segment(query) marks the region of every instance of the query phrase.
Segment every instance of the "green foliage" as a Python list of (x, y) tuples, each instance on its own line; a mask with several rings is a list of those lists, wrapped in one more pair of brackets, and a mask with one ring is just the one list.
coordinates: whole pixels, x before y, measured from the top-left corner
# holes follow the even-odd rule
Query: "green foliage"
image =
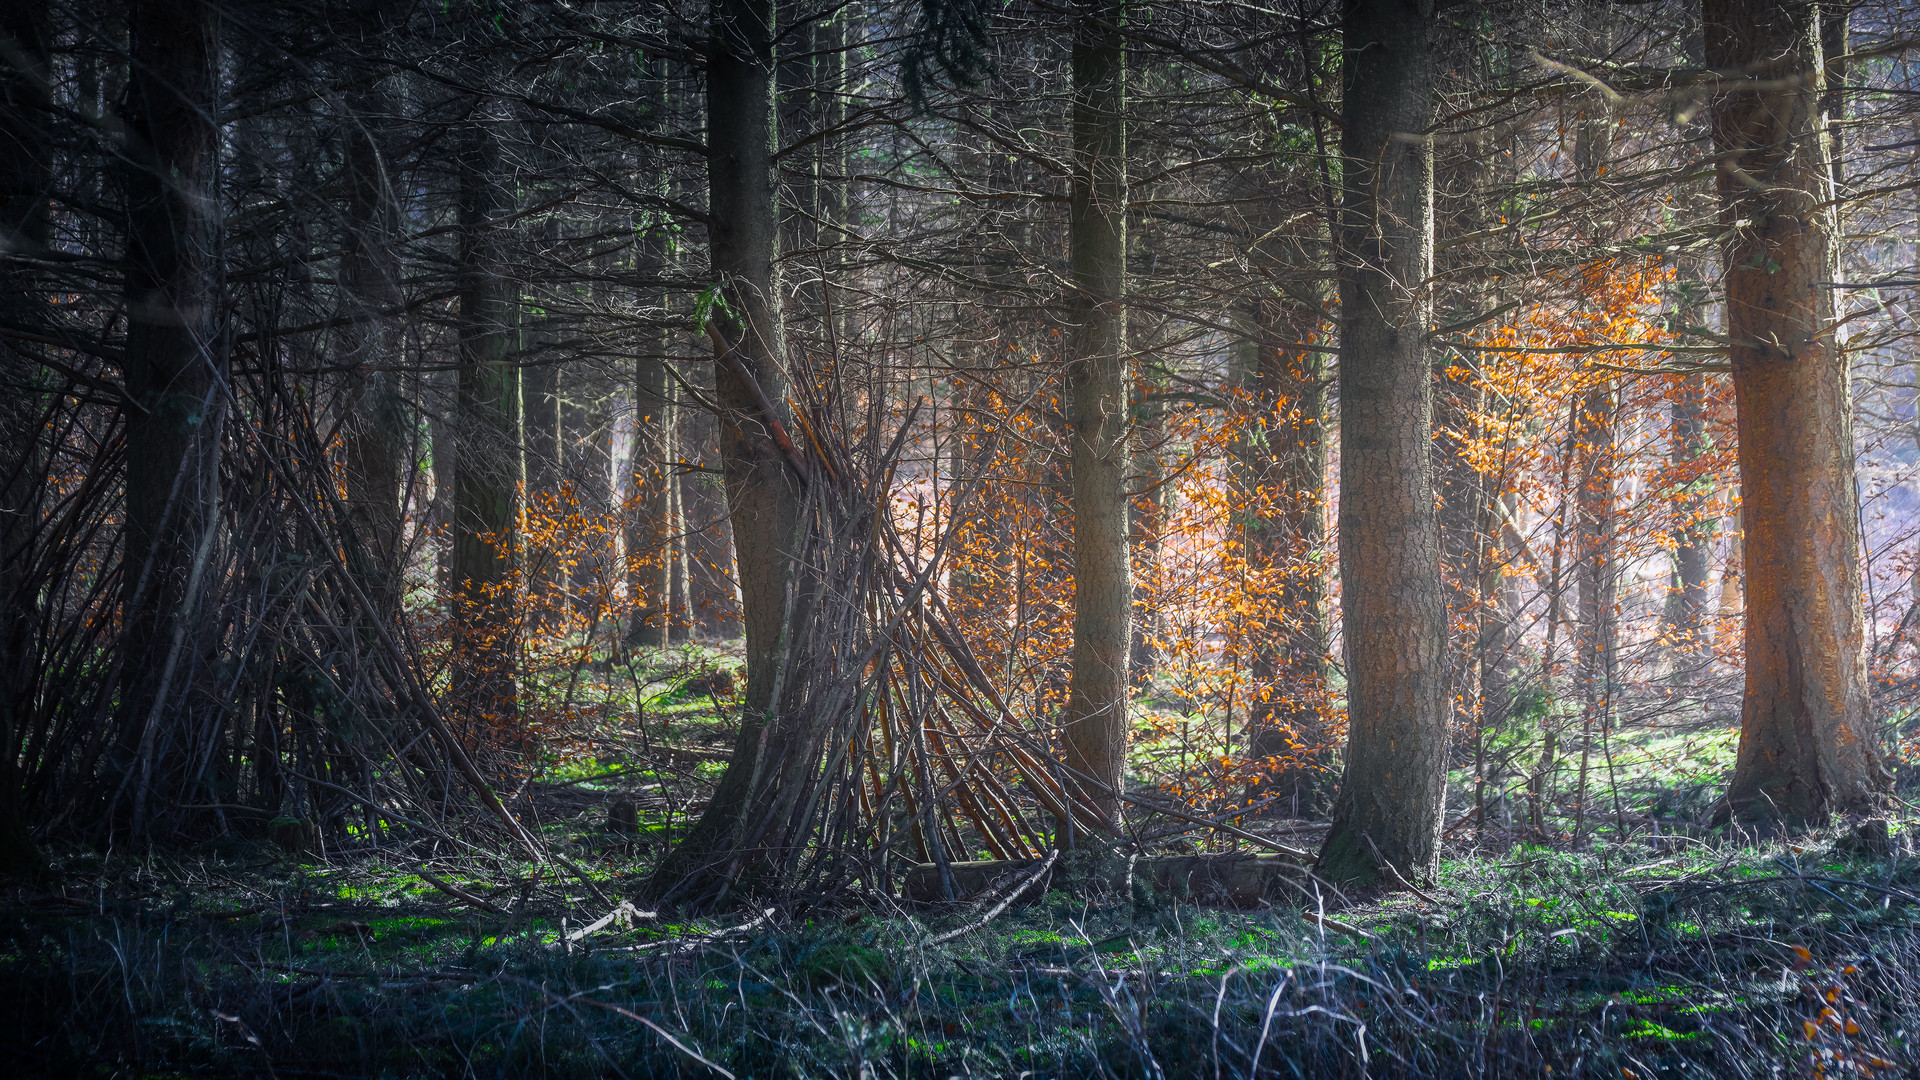
[(924, 111), (929, 92), (935, 90), (941, 77), (961, 87), (974, 87), (993, 72), (990, 31), (994, 0), (919, 0), (920, 15), (901, 63), (902, 83), (915, 113)]

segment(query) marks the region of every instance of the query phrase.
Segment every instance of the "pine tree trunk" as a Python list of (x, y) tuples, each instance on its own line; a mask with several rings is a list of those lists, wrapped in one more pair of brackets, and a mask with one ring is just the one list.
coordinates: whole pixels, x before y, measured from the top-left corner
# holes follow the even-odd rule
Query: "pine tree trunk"
[[(1615, 563), (1615, 485), (1618, 445), (1618, 396), (1612, 379), (1604, 379), (1584, 391), (1575, 413), (1575, 570), (1577, 638), (1576, 653), (1582, 705), (1583, 742), (1575, 843), (1586, 815), (1588, 797), (1587, 767), (1594, 730), (1606, 731), (1611, 719), (1616, 632), (1617, 570)], [(1587, 185), (1598, 184), (1612, 158), (1612, 107), (1602, 94), (1590, 94), (1579, 99), (1573, 162), (1577, 181)]]
[(642, 648), (664, 648), (670, 643), (674, 623), (672, 606), (676, 524), (674, 517), (673, 462), (678, 439), (677, 413), (663, 339), (660, 353), (644, 355), (637, 361), (635, 381), (635, 427), (631, 471), (635, 511), (628, 540), (629, 586), (634, 597), (633, 624), (628, 636), (629, 643)]
[(1443, 806), (1449, 721), (1447, 616), (1442, 587), (1431, 446), (1432, 374), (1426, 345), (1433, 214), (1431, 4), (1423, 0), (1346, 0), (1343, 24), (1343, 206), (1340, 243), (1341, 369), (1340, 553), (1349, 699), (1349, 737), (1345, 774), (1317, 865), (1320, 875), (1341, 883), (1379, 880), (1382, 857), (1405, 875), (1426, 875), (1437, 856)]
[[(783, 408), (789, 397), (785, 369), (785, 337), (777, 263), (779, 224), (772, 152), (776, 135), (773, 96), (773, 5), (765, 0), (714, 0), (715, 52), (708, 69), (711, 265), (714, 276), (727, 283), (725, 294), (737, 321), (719, 317), (723, 338), (776, 408)], [(716, 393), (727, 414), (720, 418), (720, 454), (733, 533), (747, 652), (746, 711), (755, 723), (770, 705), (785, 633), (784, 606), (800, 536), (801, 482), (783, 459), (745, 381), (724, 368), (716, 373)]]
[(1724, 90), (1711, 105), (1723, 223), (1732, 230), (1722, 245), (1737, 413), (1745, 543), (1746, 677), (1740, 746), (1725, 809), (1735, 816), (1821, 823), (1834, 812), (1874, 808), (1889, 785), (1868, 700), (1851, 403), (1843, 341), (1836, 340), (1833, 303), (1834, 184), (1822, 106), (1826, 68), (1819, 8), (1786, 0), (1704, 0), (1703, 13), (1708, 66), (1758, 80), (1756, 88)]
[[(759, 386), (760, 396), (741, 375), (723, 364), (717, 372), (721, 456), (741, 594), (747, 668), (742, 720), (729, 764), (701, 820), (664, 859), (653, 880), (657, 893), (708, 899), (709, 885), (733, 881), (737, 871), (724, 869), (729, 861), (759, 862), (735, 846), (761, 766), (761, 753), (775, 724), (775, 694), (790, 632), (807, 618), (807, 590), (797, 558), (804, 539), (803, 484), (772, 439), (770, 420), (790, 427), (780, 280), (777, 268), (780, 229), (773, 156), (776, 133), (774, 90), (774, 6), (771, 0), (713, 0), (708, 79), (710, 265), (733, 315), (714, 314), (722, 342)], [(782, 415), (765, 417), (756, 401), (762, 396)]]
[[(681, 475), (678, 489), (687, 565), (687, 600), (696, 634), (705, 638), (738, 638), (742, 632), (738, 586), (734, 571), (734, 549), (719, 467), (719, 422), (709, 410), (688, 408), (680, 418), (680, 454), (695, 470)], [(711, 398), (713, 379), (712, 369), (703, 365), (685, 376)]]
[(453, 429), (454, 459), (450, 580), (454, 592), (456, 658), (451, 690), (456, 709), (476, 731), (497, 730), (518, 720), (516, 605), (510, 578), (517, 540), (517, 487), (520, 476), (520, 388), (511, 353), (515, 337), (516, 286), (504, 267), (504, 216), (509, 208), (495, 134), (483, 119), (463, 132), (459, 163), (461, 245), (458, 378)]
[(137, 835), (184, 790), (163, 750), (187, 753), (185, 675), (200, 666), (192, 661), (201, 595), (217, 527), (221, 420), (225, 412), (216, 381), (226, 364), (218, 327), (219, 234), (215, 216), (218, 176), (218, 19), (215, 5), (197, 0), (139, 0), (131, 6), (127, 137), (125, 142), (127, 216), (125, 388), (134, 406), (127, 412), (122, 712), (124, 765), (129, 771), (118, 793), (131, 796), (129, 827)]
[[(0, 399), (0, 542), (0, 876), (36, 872), (42, 864), (28, 828), (19, 772), (21, 743), (31, 710), (34, 639), (43, 586), (28, 576), (29, 552), (41, 520), (48, 456), (42, 423), (49, 393), (14, 390)], [(49, 235), (54, 153), (50, 86), (52, 33), (45, 0), (19, 0), (0, 9), (0, 47), (7, 57), (0, 65), (0, 250), (34, 255), (44, 251)], [(13, 327), (30, 330), (48, 322), (47, 297), (39, 273), (23, 260), (0, 259), (0, 317)], [(44, 384), (37, 378), (20, 380), (15, 386)]]
[[(562, 405), (561, 367), (555, 363), (536, 361), (521, 369), (522, 453), (525, 494), (530, 506), (539, 507), (560, 494), (568, 463), (562, 431)], [(525, 602), (530, 621), (547, 626), (562, 617), (570, 578), (565, 561), (547, 552), (529, 552)]]
[[(634, 605), (626, 643), (642, 648), (665, 649), (685, 627), (680, 621), (681, 608), (676, 605), (676, 572), (680, 572), (679, 587), (685, 591), (684, 568), (678, 565), (686, 546), (681, 537), (677, 465), (680, 454), (680, 411), (670, 358), (674, 336), (664, 332), (636, 360), (633, 395), (634, 432), (629, 469), (631, 511), (626, 518), (627, 584)], [(646, 264), (663, 280), (678, 270), (664, 220), (650, 222), (639, 249)], [(670, 71), (665, 60), (655, 59), (650, 76), (654, 125), (663, 131), (669, 111)], [(655, 182), (662, 197), (676, 197), (674, 182), (664, 176)], [(659, 303), (669, 307), (672, 298), (663, 292)]]
[(669, 582), (668, 601), (670, 614), (668, 636), (669, 644), (690, 642), (695, 621), (692, 609), (691, 588), (691, 558), (689, 549), (684, 506), (684, 478), (680, 471), (677, 449), (680, 439), (678, 430), (684, 411), (675, 403), (675, 431), (668, 477), (668, 515), (672, 537), (669, 549)]
[[(570, 465), (565, 475), (581, 510), (592, 517), (604, 514), (612, 508), (612, 425), (607, 402), (598, 386), (583, 381), (564, 396), (561, 436)], [(611, 533), (588, 532), (580, 538), (584, 543), (569, 575), (568, 598), (574, 614), (585, 625), (593, 627), (610, 599), (612, 542)]]
[(1616, 643), (1614, 611), (1617, 595), (1613, 537), (1615, 505), (1613, 476), (1617, 449), (1616, 422), (1617, 400), (1610, 380), (1584, 391), (1575, 410), (1574, 572), (1576, 600), (1576, 658), (1582, 710), (1581, 762), (1575, 834), (1578, 844), (1589, 798), (1588, 765), (1595, 730), (1604, 731), (1610, 720), (1613, 654)]
[(1065, 764), (1094, 781), (1091, 801), (1110, 817), (1118, 810), (1128, 735), (1128, 670), (1132, 603), (1128, 543), (1128, 450), (1130, 375), (1125, 340), (1126, 164), (1124, 8), (1110, 0), (1090, 0), (1078, 7), (1073, 50), (1073, 164), (1069, 226), (1069, 254), (1073, 293), (1070, 306), (1071, 461), (1073, 501), (1074, 630), (1071, 683), (1063, 733)]
[[(1674, 592), (1670, 603), (1669, 630), (1675, 645), (1675, 675), (1690, 682), (1692, 674), (1710, 652), (1704, 639), (1710, 579), (1710, 552), (1716, 522), (1706, 519), (1707, 493), (1695, 487), (1683, 493), (1674, 506), (1680, 524), (1674, 533)], [(1698, 373), (1681, 377), (1670, 402), (1671, 462), (1685, 468), (1706, 450), (1705, 431), (1706, 376)]]
[[(367, 74), (365, 87), (349, 96), (350, 123), (345, 129), (346, 236), (340, 271), (345, 343), (343, 361), (351, 366), (343, 404), (343, 434), (348, 504), (361, 550), (360, 571), (378, 604), (396, 605), (403, 503), (402, 490), (409, 465), (411, 417), (400, 388), (402, 275), (397, 249), (400, 207), (386, 143), (387, 121), (395, 107), (378, 74)], [(360, 5), (352, 32), (361, 50), (374, 50), (385, 25), (381, 3)]]
[[(1449, 611), (1452, 690), (1455, 717), (1472, 739), (1475, 808), (1483, 809), (1487, 787), (1497, 782), (1486, 747), (1504, 727), (1510, 707), (1509, 678), (1502, 668), (1505, 642), (1514, 637), (1507, 607), (1499, 598), (1500, 568), (1489, 556), (1490, 538), (1498, 533), (1498, 496), (1492, 487), (1505, 478), (1483, 476), (1470, 453), (1470, 443), (1486, 435), (1480, 419), (1488, 405), (1488, 389), (1473, 360), (1448, 351), (1435, 353), (1435, 451), (1443, 575)], [(1436, 152), (1436, 230), (1449, 242), (1436, 256), (1436, 306), (1441, 321), (1451, 322), (1499, 307), (1496, 289), (1479, 270), (1493, 258), (1489, 241), (1460, 239), (1483, 234), (1497, 209), (1487, 193), (1512, 179), (1493, 175), (1502, 156), (1485, 134), (1470, 136), (1450, 146), (1444, 159)]]
[[(1692, 687), (1713, 657), (1714, 643), (1710, 637), (1713, 546), (1721, 522), (1706, 515), (1713, 492), (1710, 479), (1704, 476), (1675, 500), (1674, 510), (1678, 526), (1673, 534), (1674, 556), (1672, 591), (1667, 606), (1666, 627), (1674, 646), (1672, 679), (1683, 695)], [(1711, 388), (1705, 373), (1693, 373), (1676, 379), (1669, 410), (1670, 461), (1678, 468), (1687, 470), (1708, 448), (1705, 421)], [(1692, 252), (1675, 257), (1676, 275), (1671, 290), (1669, 328), (1684, 335), (1705, 328), (1707, 317), (1709, 258)], [(1704, 44), (1695, 21), (1686, 37), (1685, 62), (1704, 67)], [(1699, 115), (1686, 128), (1689, 137), (1710, 138), (1709, 118)], [(1705, 196), (1709, 192), (1702, 181), (1699, 191), (1687, 194)], [(1689, 13), (1697, 21), (1698, 9)]]
[(1129, 686), (1139, 688), (1150, 687), (1158, 661), (1158, 648), (1154, 639), (1157, 629), (1148, 588), (1159, 563), (1170, 494), (1160, 445), (1166, 438), (1165, 409), (1159, 404), (1146, 405), (1135, 433), (1137, 447), (1132, 456), (1137, 469), (1134, 485), (1141, 493), (1129, 505), (1130, 544), (1141, 569), (1132, 582), (1133, 608), (1129, 647)]

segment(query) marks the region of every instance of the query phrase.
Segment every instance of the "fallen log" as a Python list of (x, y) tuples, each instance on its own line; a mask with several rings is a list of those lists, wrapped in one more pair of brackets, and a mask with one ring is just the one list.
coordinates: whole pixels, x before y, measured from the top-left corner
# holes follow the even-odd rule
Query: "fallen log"
[[(1259, 906), (1273, 883), (1287, 873), (1297, 878), (1302, 870), (1295, 860), (1282, 856), (1239, 854), (1141, 857), (1132, 861), (1131, 876), (1157, 890), (1204, 903), (1243, 908)], [(981, 860), (949, 863), (957, 900), (977, 896), (1002, 878), (1036, 867), (1040, 860)], [(1083, 868), (1063, 865), (1053, 868), (1042, 888), (1100, 885), (1109, 888), (1124, 884), (1128, 872), (1126, 859), (1111, 859), (1093, 875)], [(935, 863), (916, 864), (903, 878), (902, 896), (909, 901), (934, 902), (943, 899), (939, 871)]]

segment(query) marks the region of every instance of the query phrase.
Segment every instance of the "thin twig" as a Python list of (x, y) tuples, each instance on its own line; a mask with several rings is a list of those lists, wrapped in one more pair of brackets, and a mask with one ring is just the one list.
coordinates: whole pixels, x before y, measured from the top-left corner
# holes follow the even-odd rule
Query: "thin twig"
[(463, 902), (493, 914), (508, 915), (509, 911), (466, 891), (436, 876), (422, 866), (418, 870), (420, 877), (438, 890)]

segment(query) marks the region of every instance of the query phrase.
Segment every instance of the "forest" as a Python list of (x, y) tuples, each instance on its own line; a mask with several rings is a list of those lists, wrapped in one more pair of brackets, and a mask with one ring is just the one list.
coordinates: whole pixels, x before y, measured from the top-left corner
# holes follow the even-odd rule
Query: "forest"
[(1920, 4), (1883, 0), (0, 0), (0, 1039), (20, 1076), (95, 1077), (1686, 1077), (1894, 1077), (1920, 1074), (1920, 195)]

